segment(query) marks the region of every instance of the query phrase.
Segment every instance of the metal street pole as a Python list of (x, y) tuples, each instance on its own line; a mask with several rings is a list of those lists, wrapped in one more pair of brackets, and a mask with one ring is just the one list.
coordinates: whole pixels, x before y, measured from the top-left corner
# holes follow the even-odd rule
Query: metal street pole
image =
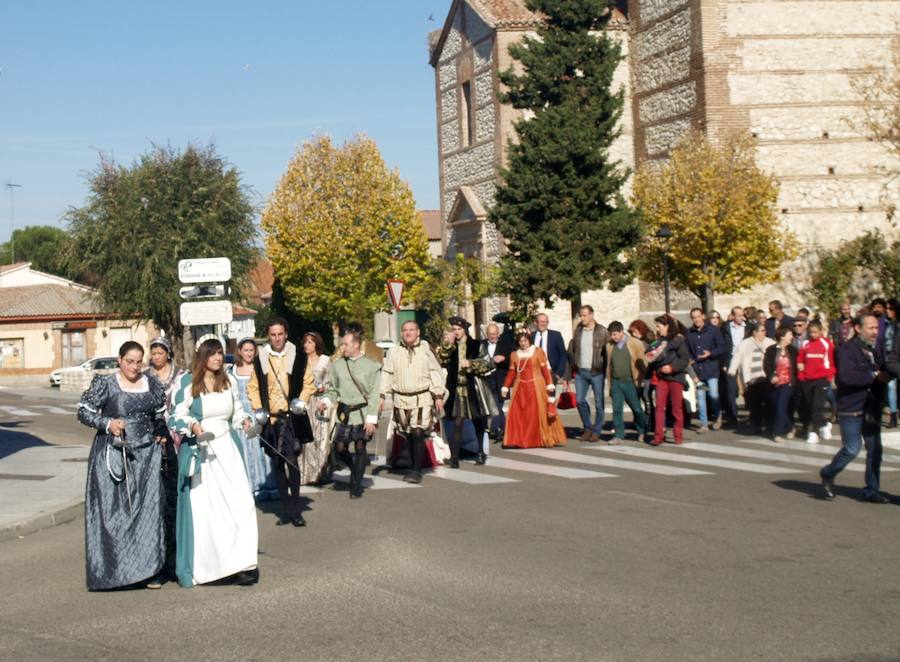
[(668, 267), (668, 246), (673, 234), (670, 228), (666, 225), (661, 225), (655, 235), (661, 242), (663, 247), (663, 264), (665, 313), (668, 315), (670, 314), (670, 291)]
[(10, 226), (11, 230), (10, 241), (10, 264), (15, 263), (14, 242), (14, 189), (23, 187), (21, 185), (9, 182), (5, 184), (10, 194)]
[(670, 292), (668, 268), (668, 254), (666, 249), (663, 256), (664, 282), (664, 289), (665, 311), (666, 315), (670, 315)]

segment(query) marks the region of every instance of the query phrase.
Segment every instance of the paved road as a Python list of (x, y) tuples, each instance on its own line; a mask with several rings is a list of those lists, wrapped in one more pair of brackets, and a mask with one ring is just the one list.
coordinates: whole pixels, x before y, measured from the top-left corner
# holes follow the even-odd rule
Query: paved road
[[(568, 448), (537, 452), (496, 451), (489, 465), (428, 476), (422, 487), (410, 487), (382, 472), (362, 501), (350, 501), (345, 491), (328, 488), (308, 495), (307, 529), (276, 527), (267, 505), (259, 512), (261, 582), (251, 589), (225, 586), (89, 594), (84, 589), (82, 520), (0, 544), (0, 659), (183, 659), (262, 660), (291, 659), (638, 660), (753, 659), (884, 660), (900, 658), (900, 584), (897, 571), (899, 498), (884, 507), (858, 502), (862, 473), (850, 471), (840, 478), (840, 498), (830, 503), (817, 499), (816, 468), (833, 448), (796, 445), (777, 448), (765, 440), (722, 434), (689, 437), (687, 447), (654, 449), (632, 442), (616, 447), (569, 442)], [(21, 425), (37, 438), (80, 434), (69, 416), (49, 413)], [(885, 490), (900, 492), (900, 471), (884, 473)], [(892, 450), (888, 467), (900, 469), (900, 450)], [(10, 402), (11, 394), (0, 393), (0, 410)]]

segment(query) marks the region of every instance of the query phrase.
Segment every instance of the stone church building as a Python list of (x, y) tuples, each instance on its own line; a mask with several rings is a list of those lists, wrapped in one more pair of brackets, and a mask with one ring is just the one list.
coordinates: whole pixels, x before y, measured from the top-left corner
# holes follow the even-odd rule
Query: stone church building
[[(893, 0), (620, 0), (615, 5), (608, 32), (622, 44), (624, 57), (615, 81), (626, 90), (621, 135), (611, 154), (629, 169), (645, 160), (661, 158), (693, 126), (713, 137), (734, 129), (750, 132), (758, 142), (758, 164), (778, 177), (781, 186), (778, 209), (783, 225), (797, 234), (805, 255), (783, 269), (783, 282), (732, 296), (716, 295), (717, 309), (726, 311), (733, 303), (762, 305), (776, 295), (795, 308), (807, 302), (798, 287), (817, 247), (831, 247), (868, 229), (888, 227), (885, 206), (900, 199), (896, 187), (878, 169), (892, 163), (882, 147), (865, 139), (851, 128), (861, 109), (851, 81), (871, 66), (888, 67), (900, 49), (900, 2)], [(534, 30), (540, 19), (525, 7), (525, 0), (453, 0), (442, 29), (429, 35), (430, 63), (434, 68), (444, 255), (463, 254), (494, 263), (502, 253), (502, 239), (487, 219), (518, 111), (498, 102), (499, 72), (512, 66), (507, 46)], [(583, 301), (593, 305), (602, 321), (652, 316), (663, 309), (658, 287), (637, 282), (618, 293), (603, 291), (583, 293)], [(503, 299), (483, 301), (468, 313), (481, 324), (504, 307)], [(553, 326), (570, 335), (569, 304), (560, 300), (551, 311)], [(676, 298), (674, 308), (685, 310), (698, 302), (691, 296)]]

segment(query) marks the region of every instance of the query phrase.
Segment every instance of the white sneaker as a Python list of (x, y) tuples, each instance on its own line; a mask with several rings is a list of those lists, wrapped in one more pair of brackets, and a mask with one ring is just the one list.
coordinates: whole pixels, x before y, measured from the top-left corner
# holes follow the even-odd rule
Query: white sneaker
[(827, 441), (831, 439), (832, 427), (832, 422), (827, 422), (819, 431), (819, 435), (823, 440)]
[(807, 441), (808, 444), (818, 444), (819, 442), (819, 436), (814, 432), (810, 432), (806, 441)]

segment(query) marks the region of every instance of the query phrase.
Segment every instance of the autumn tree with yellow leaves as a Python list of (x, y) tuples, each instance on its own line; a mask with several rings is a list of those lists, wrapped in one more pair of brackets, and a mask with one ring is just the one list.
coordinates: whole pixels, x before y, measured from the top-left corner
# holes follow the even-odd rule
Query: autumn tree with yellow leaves
[(661, 226), (667, 226), (673, 233), (668, 245), (669, 273), (673, 285), (691, 291), (699, 297), (704, 311), (713, 308), (715, 292), (728, 294), (778, 280), (782, 263), (798, 255), (795, 235), (781, 227), (775, 209), (779, 189), (776, 179), (758, 168), (755, 158), (755, 146), (751, 136), (731, 135), (714, 144), (701, 132), (692, 132), (673, 148), (667, 161), (646, 162), (637, 172), (634, 180), (633, 203), (642, 215), (646, 230), (644, 242), (637, 251), (640, 275), (651, 282), (662, 282), (663, 245), (655, 236)]
[(266, 238), (267, 252), (288, 307), (303, 318), (323, 320), (369, 319), (377, 312), (387, 308), (386, 280), (403, 279), (411, 296), (422, 288), (428, 277), (429, 256), (427, 238), (418, 217), (412, 192), (397, 171), (387, 168), (374, 141), (361, 134), (339, 147), (327, 136), (316, 137), (299, 148), (263, 212), (261, 222)]

